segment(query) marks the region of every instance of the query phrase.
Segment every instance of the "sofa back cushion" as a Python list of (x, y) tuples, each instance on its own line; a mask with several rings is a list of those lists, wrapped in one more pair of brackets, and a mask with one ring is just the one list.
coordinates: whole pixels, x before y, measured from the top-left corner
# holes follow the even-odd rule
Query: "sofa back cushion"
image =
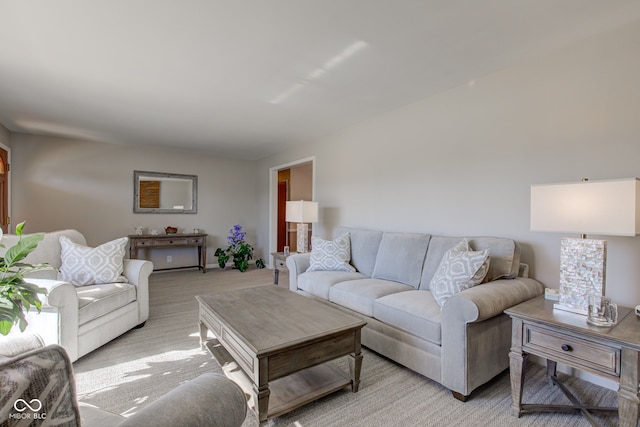
[[(39, 243), (35, 250), (25, 258), (24, 262), (34, 264), (48, 263), (56, 269), (52, 269), (39, 271), (27, 274), (26, 276), (32, 278), (50, 279), (54, 280), (58, 278), (58, 271), (61, 266), (61, 246), (59, 240), (60, 236), (65, 236), (77, 244), (86, 245), (86, 238), (78, 231), (70, 229), (44, 233), (44, 238)], [(0, 249), (0, 255), (3, 256), (8, 248), (16, 244), (20, 237), (16, 235), (5, 234), (0, 242), (6, 247)]]
[(372, 276), (381, 240), (384, 232), (378, 231), (346, 227), (339, 227), (336, 234), (337, 237), (348, 232), (350, 236), (351, 252), (351, 264), (355, 267), (357, 271), (371, 278)]
[[(478, 251), (489, 249), (489, 255), (491, 259), (489, 270), (484, 280), (486, 282), (503, 278), (510, 279), (517, 277), (519, 269), (520, 259), (520, 248), (517, 242), (511, 239), (496, 237), (476, 237), (467, 239), (471, 250)], [(445, 253), (465, 238), (459, 237), (433, 236), (431, 239), (425, 261), (419, 289), (424, 290), (430, 290), (430, 283)]]
[(378, 252), (372, 277), (375, 278), (389, 280), (402, 283), (413, 287), (417, 289), (420, 283), (422, 270), (429, 243), (431, 237), (429, 234), (415, 233), (392, 233), (384, 232)]

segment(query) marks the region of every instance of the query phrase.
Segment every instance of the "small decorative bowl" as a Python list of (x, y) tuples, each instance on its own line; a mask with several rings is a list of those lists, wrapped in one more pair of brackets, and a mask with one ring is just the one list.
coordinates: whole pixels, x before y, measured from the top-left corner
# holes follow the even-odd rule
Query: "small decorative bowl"
[(178, 230), (177, 227), (173, 227), (169, 226), (165, 228), (166, 235), (167, 234), (176, 234)]

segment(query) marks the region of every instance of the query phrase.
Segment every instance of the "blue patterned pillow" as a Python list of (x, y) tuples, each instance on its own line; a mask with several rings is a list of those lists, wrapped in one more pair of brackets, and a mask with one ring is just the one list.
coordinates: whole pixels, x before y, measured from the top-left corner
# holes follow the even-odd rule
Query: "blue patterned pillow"
[(449, 298), (462, 290), (470, 288), (481, 283), (488, 272), (490, 263), (489, 248), (482, 251), (471, 251), (468, 242), (466, 239), (461, 242), (445, 253), (435, 274), (430, 283), (430, 291), (441, 308)]
[(355, 268), (349, 264), (351, 254), (350, 247), (350, 237), (347, 232), (332, 241), (328, 241), (312, 235), (312, 251), (310, 257), (310, 266), (307, 271), (333, 271), (356, 272)]

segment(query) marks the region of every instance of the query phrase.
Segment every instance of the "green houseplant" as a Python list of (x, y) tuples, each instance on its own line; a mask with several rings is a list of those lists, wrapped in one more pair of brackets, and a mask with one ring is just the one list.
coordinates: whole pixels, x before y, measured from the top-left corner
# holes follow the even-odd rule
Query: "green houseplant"
[[(34, 265), (21, 262), (27, 255), (33, 251), (45, 236), (41, 234), (22, 236), (24, 221), (16, 226), (16, 233), (19, 237), (18, 243), (7, 249), (3, 257), (0, 257), (0, 334), (7, 335), (14, 325), (18, 324), (20, 331), (24, 331), (27, 325), (25, 314), (34, 306), (40, 313), (42, 304), (37, 294), (46, 294), (48, 290), (26, 282), (23, 275), (35, 271), (51, 268), (48, 264), (40, 264)], [(2, 238), (2, 233), (0, 229), (0, 243)], [(0, 247), (5, 248), (1, 242)]]
[[(225, 268), (227, 262), (231, 259), (233, 260), (233, 268), (237, 269), (242, 272), (246, 271), (249, 265), (249, 261), (253, 258), (253, 247), (245, 241), (246, 232), (242, 231), (242, 225), (236, 224), (229, 231), (230, 234), (227, 238), (229, 245), (227, 249), (217, 248), (214, 255), (218, 257), (218, 264), (220, 268)], [(264, 268), (264, 261), (260, 258), (256, 260), (256, 266), (259, 268)]]

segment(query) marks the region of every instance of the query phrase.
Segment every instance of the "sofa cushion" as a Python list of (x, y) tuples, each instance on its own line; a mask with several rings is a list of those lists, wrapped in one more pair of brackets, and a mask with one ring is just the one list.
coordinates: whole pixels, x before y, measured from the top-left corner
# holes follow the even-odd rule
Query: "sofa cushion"
[(430, 284), (430, 288), (433, 296), (440, 307), (453, 295), (461, 291), (482, 283), (488, 271), (490, 263), (489, 248), (482, 251), (471, 251), (468, 243), (465, 239), (446, 252)]
[(348, 232), (350, 236), (351, 254), (351, 264), (360, 272), (369, 277), (372, 277), (377, 255), (382, 237), (384, 232), (378, 231), (346, 227), (339, 227), (337, 232), (337, 236)]
[(79, 324), (82, 325), (105, 314), (109, 313), (136, 300), (136, 287), (127, 283), (113, 283), (109, 284), (105, 284), (84, 286), (77, 289), (79, 309)]
[(345, 233), (332, 241), (328, 241), (316, 236), (312, 236), (312, 251), (310, 257), (310, 265), (307, 271), (336, 271), (355, 272), (356, 270), (353, 266), (349, 264), (351, 254), (350, 251), (350, 243), (349, 234)]
[(332, 286), (329, 291), (329, 300), (334, 303), (371, 317), (373, 316), (373, 302), (379, 298), (393, 293), (406, 291), (414, 289), (410, 286), (391, 281), (368, 278), (363, 279), (338, 283)]
[[(518, 274), (520, 262), (520, 247), (514, 240), (505, 238), (487, 237), (476, 237), (472, 238), (468, 238), (470, 248), (475, 251), (480, 251), (486, 249), (490, 249), (491, 261), (487, 275), (484, 282), (488, 282), (502, 278), (515, 278)], [(419, 289), (424, 290), (430, 290), (430, 283), (445, 253), (461, 241), (462, 237), (433, 236), (430, 241), (428, 250), (422, 273)]]
[(375, 300), (373, 305), (374, 313), (373, 317), (387, 324), (398, 328), (437, 345), (441, 345), (441, 309), (429, 291), (413, 290), (405, 292), (401, 292), (388, 295)]
[(307, 272), (303, 273), (298, 276), (298, 288), (312, 295), (328, 300), (330, 288), (337, 283), (348, 281), (363, 279), (368, 278), (364, 274), (357, 272), (316, 271), (312, 272)]
[(373, 278), (389, 280), (406, 284), (418, 289), (419, 285), (424, 261), (431, 235), (418, 233), (384, 233), (376, 259), (374, 270), (372, 276)]
[[(56, 280), (59, 276), (58, 270), (61, 268), (61, 248), (59, 240), (60, 236), (65, 236), (74, 242), (82, 245), (86, 245), (86, 241), (83, 235), (75, 230), (61, 230), (57, 231), (37, 234), (44, 234), (43, 240), (39, 242), (38, 246), (23, 261), (30, 264), (38, 264), (47, 263), (54, 267), (53, 269), (41, 270), (28, 273), (26, 277), (32, 278)], [(5, 247), (0, 249), (0, 256), (3, 256), (8, 248), (15, 245), (21, 237), (14, 234), (5, 234), (2, 239), (2, 243)]]
[(91, 248), (74, 242), (65, 236), (60, 236), (61, 254), (62, 265), (60, 271), (61, 279), (67, 281), (75, 286), (83, 286), (97, 284), (119, 282), (126, 282), (126, 278), (122, 276), (124, 267), (123, 262), (128, 242), (127, 236), (103, 244), (95, 248)]
[(486, 277), (484, 281), (485, 282), (501, 279), (512, 279), (518, 276), (520, 265), (521, 250), (519, 245), (516, 241), (507, 238), (485, 237), (469, 238), (469, 244), (471, 249), (477, 251), (489, 249), (491, 254), (491, 263)]

